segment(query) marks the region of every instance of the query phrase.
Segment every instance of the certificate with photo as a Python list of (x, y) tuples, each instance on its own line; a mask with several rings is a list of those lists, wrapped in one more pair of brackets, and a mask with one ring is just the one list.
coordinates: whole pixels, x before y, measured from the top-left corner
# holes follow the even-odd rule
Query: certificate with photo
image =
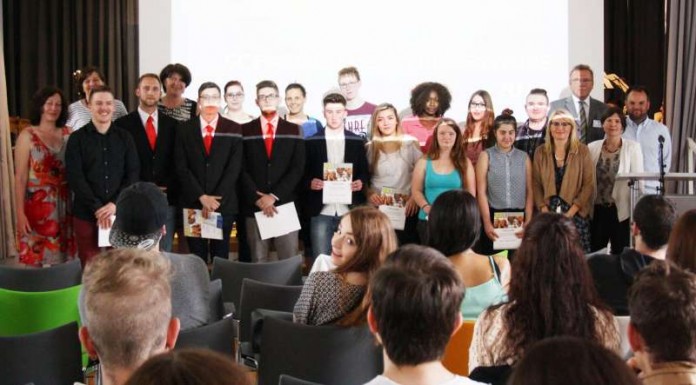
[(521, 243), (521, 239), (517, 235), (523, 230), (524, 218), (524, 212), (495, 212), (493, 219), (493, 226), (495, 231), (499, 238), (493, 242), (493, 248), (497, 250), (518, 249)]
[(397, 192), (395, 189), (387, 187), (383, 187), (380, 192), (379, 199), (381, 203), (379, 206), (379, 210), (386, 214), (395, 230), (404, 230), (406, 218), (405, 206), (408, 199), (408, 195)]
[(323, 172), (323, 179), (324, 181), (322, 199), (324, 204), (352, 204), (352, 190), (351, 186), (353, 177), (353, 167), (351, 163), (342, 163), (338, 164), (324, 163)]
[(215, 212), (208, 212), (208, 218), (204, 218), (202, 214), (202, 210), (196, 209), (184, 208), (183, 211), (184, 235), (190, 237), (223, 240), (223, 235), (222, 231), (223, 225), (222, 214)]

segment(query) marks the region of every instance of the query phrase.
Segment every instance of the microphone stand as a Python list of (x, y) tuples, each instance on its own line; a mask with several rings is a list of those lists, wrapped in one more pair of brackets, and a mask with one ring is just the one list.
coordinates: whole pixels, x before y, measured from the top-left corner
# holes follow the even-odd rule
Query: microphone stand
[(658, 139), (659, 143), (658, 155), (658, 159), (660, 172), (659, 181), (658, 194), (665, 196), (665, 167), (663, 151), (664, 151), (664, 138), (661, 134)]

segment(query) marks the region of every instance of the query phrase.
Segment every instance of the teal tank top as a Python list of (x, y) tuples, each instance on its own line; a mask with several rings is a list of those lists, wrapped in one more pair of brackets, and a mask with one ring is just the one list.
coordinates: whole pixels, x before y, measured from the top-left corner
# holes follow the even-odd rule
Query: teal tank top
[(488, 281), (482, 284), (475, 286), (466, 288), (465, 293), (465, 297), (461, 305), (461, 312), (464, 318), (468, 320), (476, 320), (481, 313), (490, 306), (498, 304), (507, 301), (507, 296), (500, 281), (496, 272), (495, 263), (493, 257), (489, 256), (489, 260), (493, 273), (493, 277)]
[[(426, 200), (431, 206), (437, 197), (444, 192), (462, 188), (462, 182), (459, 173), (456, 169), (449, 173), (445, 174), (440, 174), (436, 173), (432, 165), (432, 161), (429, 157), (426, 161), (426, 170), (423, 190)], [(419, 212), (419, 220), (426, 220), (426, 215), (422, 208)]]

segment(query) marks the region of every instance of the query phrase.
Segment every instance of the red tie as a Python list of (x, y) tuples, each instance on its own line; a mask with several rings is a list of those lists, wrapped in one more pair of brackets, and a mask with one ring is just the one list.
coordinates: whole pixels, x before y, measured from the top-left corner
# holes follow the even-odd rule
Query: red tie
[(146, 133), (150, 146), (153, 151), (155, 150), (155, 147), (157, 135), (154, 124), (154, 120), (152, 116), (149, 116), (146, 123)]
[(206, 155), (209, 155), (213, 139), (213, 135), (214, 129), (212, 126), (209, 125), (205, 127), (206, 133), (204, 136), (204, 146), (206, 151)]
[(267, 125), (267, 130), (265, 139), (265, 144), (267, 155), (270, 160), (271, 157), (272, 150), (273, 144), (273, 127), (272, 123), (268, 122)]

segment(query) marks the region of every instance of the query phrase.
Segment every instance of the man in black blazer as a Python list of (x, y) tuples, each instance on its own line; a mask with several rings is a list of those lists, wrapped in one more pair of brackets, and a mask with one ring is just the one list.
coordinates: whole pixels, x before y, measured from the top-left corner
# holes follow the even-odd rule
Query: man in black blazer
[(600, 101), (590, 97), (594, 84), (594, 74), (591, 68), (587, 65), (583, 64), (578, 64), (570, 71), (569, 83), (572, 95), (566, 98), (553, 101), (550, 105), (549, 114), (558, 109), (566, 109), (575, 117), (578, 128), (578, 137), (583, 143), (587, 144), (593, 141), (604, 139), (604, 133), (601, 122), (602, 115), (607, 111), (607, 105)]
[(363, 204), (367, 201), (362, 188), (367, 186), (369, 181), (369, 174), (365, 148), (365, 143), (363, 138), (346, 130), (344, 126), (344, 120), (347, 115), (346, 100), (341, 94), (333, 93), (327, 95), (323, 100), (325, 118), (327, 123), (325, 129), (306, 139), (306, 160), (305, 175), (303, 181), (305, 200), (304, 205), (305, 215), (311, 218), (310, 231), (312, 242), (313, 258), (321, 254), (331, 255), (331, 238), (340, 221), (340, 217), (349, 211), (350, 207), (346, 205), (336, 204), (323, 204), (322, 194), (324, 174), (323, 167), (324, 162), (337, 163), (353, 163), (353, 178), (351, 186), (353, 192), (351, 206)]
[[(299, 126), (280, 118), (277, 112), (279, 101), (279, 89), (273, 81), (266, 80), (257, 84), (256, 89), (257, 96), (256, 103), (261, 111), (261, 116), (242, 126), (245, 151), (242, 172), (242, 212), (245, 217), (246, 232), (253, 262), (264, 262), (268, 260), (271, 239), (262, 240), (258, 228), (254, 213), (262, 210), (264, 215), (272, 217), (276, 211), (275, 206), (295, 201), (297, 188), (304, 173), (305, 155), (304, 140)], [(286, 259), (298, 254), (298, 230), (272, 239), (279, 259)]]
[(223, 240), (211, 240), (187, 236), (190, 251), (207, 261), (209, 256), (214, 257), (228, 258), (230, 232), (238, 210), (238, 200), (236, 191), (243, 157), (241, 127), (236, 123), (220, 116), (218, 112), (221, 99), (220, 89), (215, 83), (205, 82), (199, 88), (198, 104), (201, 108), (200, 115), (182, 124), (176, 136), (176, 167), (182, 204), (184, 208), (202, 209), (204, 217), (211, 212), (218, 212), (222, 214)]
[(139, 100), (139, 105), (136, 110), (117, 120), (116, 124), (130, 133), (133, 138), (136, 148), (140, 163), (140, 181), (152, 182), (165, 192), (168, 202), (167, 217), (165, 223), (165, 233), (160, 242), (160, 250), (170, 252), (176, 225), (177, 187), (175, 170), (172, 166), (174, 161), (175, 136), (177, 125), (177, 121), (163, 114), (159, 114), (157, 106), (161, 96), (161, 83), (159, 77), (151, 72), (140, 76), (135, 93)]

